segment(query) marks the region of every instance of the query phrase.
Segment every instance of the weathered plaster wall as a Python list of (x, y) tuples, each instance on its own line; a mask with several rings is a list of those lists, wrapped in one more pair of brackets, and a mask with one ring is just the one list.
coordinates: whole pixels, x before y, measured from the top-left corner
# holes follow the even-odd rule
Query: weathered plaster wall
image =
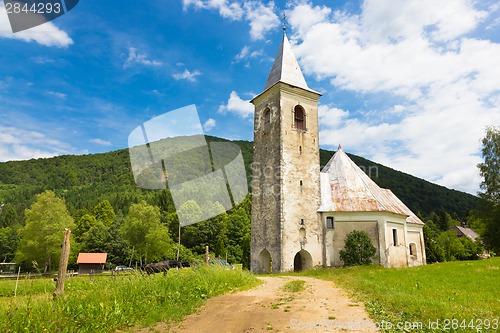
[[(279, 272), (293, 270), (295, 255), (303, 249), (312, 256), (312, 266), (322, 266), (322, 229), (316, 213), (319, 206), (319, 153), (317, 101), (320, 95), (281, 83), (278, 83), (254, 100), (255, 109), (254, 122), (254, 159), (252, 183), (252, 230), (251, 263), (252, 271), (260, 271), (259, 254), (266, 248), (271, 254), (273, 271)], [(305, 109), (306, 130), (300, 130), (293, 127), (294, 107), (299, 104)], [(265, 113), (268, 108), (271, 112), (269, 125), (265, 121)]]

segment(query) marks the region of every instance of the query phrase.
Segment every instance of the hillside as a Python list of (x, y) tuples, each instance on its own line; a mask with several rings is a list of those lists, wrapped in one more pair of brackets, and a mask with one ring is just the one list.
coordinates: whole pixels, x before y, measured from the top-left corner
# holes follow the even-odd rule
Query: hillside
[[(25, 161), (15, 161), (0, 163), (0, 203), (12, 203), (20, 213), (33, 202), (35, 194), (51, 188), (64, 197), (72, 213), (80, 209), (91, 209), (100, 198), (107, 198), (116, 210), (126, 213), (129, 204), (145, 197), (156, 196), (149, 191), (136, 188), (131, 170), (128, 150), (124, 149), (107, 153), (76, 156), (68, 155), (45, 159), (36, 159)], [(379, 186), (390, 189), (407, 205), (416, 213), (428, 214), (433, 211), (444, 210), (461, 218), (466, 217), (469, 211), (475, 207), (477, 198), (472, 195), (440, 186), (399, 171), (384, 166), (358, 156), (349, 154), (353, 161), (370, 175)], [(252, 142), (244, 141), (233, 141), (241, 148), (247, 173), (247, 179), (251, 178)], [(320, 162), (323, 167), (335, 152), (325, 150), (320, 150)], [(207, 137), (208, 141), (229, 141), (214, 137)]]

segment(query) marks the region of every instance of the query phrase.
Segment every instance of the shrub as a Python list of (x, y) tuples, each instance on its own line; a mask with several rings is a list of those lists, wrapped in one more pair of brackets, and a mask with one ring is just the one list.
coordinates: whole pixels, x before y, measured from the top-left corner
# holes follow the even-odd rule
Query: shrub
[(340, 259), (344, 262), (344, 266), (366, 265), (370, 265), (372, 257), (376, 254), (376, 248), (372, 244), (370, 239), (367, 233), (363, 231), (355, 230), (346, 235), (344, 249), (340, 251)]

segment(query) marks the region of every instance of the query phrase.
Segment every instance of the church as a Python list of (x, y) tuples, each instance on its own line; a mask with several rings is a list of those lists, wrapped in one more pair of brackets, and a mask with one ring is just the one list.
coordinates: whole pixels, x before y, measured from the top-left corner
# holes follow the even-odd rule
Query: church
[(423, 230), (424, 223), (400, 200), (390, 190), (381, 188), (364, 172), (349, 157), (340, 147), (324, 168), (320, 171), (318, 116), (318, 101), (322, 94), (308, 87), (285, 32), (263, 91), (251, 101), (255, 107), (254, 118), (254, 153), (252, 187), (251, 250), (251, 270), (256, 273), (273, 273), (323, 267), (336, 267), (344, 265), (338, 252), (344, 248), (345, 235), (354, 230), (366, 231), (377, 251), (372, 263), (388, 267), (406, 267), (426, 264)]

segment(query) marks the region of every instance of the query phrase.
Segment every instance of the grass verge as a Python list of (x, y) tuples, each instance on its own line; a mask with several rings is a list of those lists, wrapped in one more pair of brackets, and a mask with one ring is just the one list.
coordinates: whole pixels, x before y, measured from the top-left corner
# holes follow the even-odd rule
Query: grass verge
[(33, 293), (23, 292), (24, 297), (0, 297), (0, 332), (111, 332), (133, 326), (147, 326), (160, 321), (179, 321), (204, 303), (205, 299), (227, 292), (243, 288), (249, 288), (258, 284), (257, 278), (247, 272), (241, 272), (214, 267), (201, 267), (195, 270), (169, 271), (168, 275), (156, 274), (148, 277), (137, 274), (123, 275), (116, 278), (109, 277), (98, 277), (91, 281), (86, 277), (73, 278), (67, 282), (64, 295), (52, 301), (53, 288), (42, 292), (38, 285), (45, 283), (37, 280)]
[(300, 292), (304, 290), (305, 288), (305, 281), (303, 280), (295, 280), (287, 283), (282, 287), (285, 292)]
[[(380, 325), (386, 322), (386, 327), (380, 326), (386, 332), (427, 332), (489, 332), (500, 330), (500, 257), (487, 260), (477, 261), (456, 261), (411, 268), (391, 269), (380, 267), (356, 267), (337, 269), (323, 269), (307, 271), (299, 274), (333, 281), (339, 286), (351, 291), (355, 299), (363, 302), (371, 317)], [(399, 328), (395, 326), (399, 323), (404, 323)]]

